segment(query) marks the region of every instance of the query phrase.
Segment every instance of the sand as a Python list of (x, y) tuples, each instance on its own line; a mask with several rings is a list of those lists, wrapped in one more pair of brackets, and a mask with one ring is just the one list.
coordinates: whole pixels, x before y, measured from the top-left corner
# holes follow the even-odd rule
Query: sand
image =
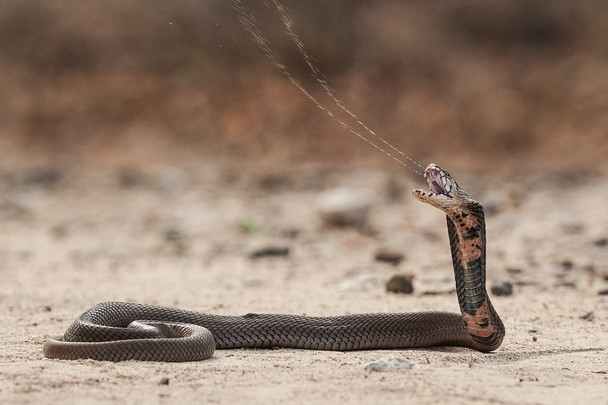
[[(451, 171), (470, 194), (484, 204), (488, 213), (488, 286), (507, 281), (514, 286), (513, 295), (491, 297), (508, 330), (503, 345), (494, 353), (485, 354), (462, 348), (343, 352), (292, 350), (220, 350), (208, 361), (174, 364), (137, 362), (61, 361), (43, 358), (41, 345), (48, 336), (61, 334), (78, 314), (99, 301), (118, 300), (171, 306), (219, 314), (274, 312), (314, 315), (435, 310), (458, 311), (443, 214), (412, 199), (410, 189), (423, 186), (421, 180), (377, 168), (353, 167), (347, 169), (307, 166), (285, 170), (199, 164), (195, 166), (24, 170), (2, 173), (0, 205), (0, 262), (2, 325), (0, 332), (0, 404), (49, 403), (279, 403), (465, 403), (535, 404), (604, 403), (608, 402), (608, 296), (599, 293), (608, 288), (608, 179), (599, 173), (575, 169), (519, 176), (479, 174), (460, 169)], [(324, 227), (316, 207), (320, 193), (336, 187), (370, 191), (374, 198), (365, 228)], [(413, 369), (382, 372), (365, 371), (363, 364), (390, 355), (416, 363)], [(396, 273), (414, 274), (414, 294), (386, 293), (385, 282)], [(398, 250), (406, 258), (397, 266), (373, 260), (378, 249)], [(251, 253), (265, 247), (289, 247), (288, 256), (251, 259)]]

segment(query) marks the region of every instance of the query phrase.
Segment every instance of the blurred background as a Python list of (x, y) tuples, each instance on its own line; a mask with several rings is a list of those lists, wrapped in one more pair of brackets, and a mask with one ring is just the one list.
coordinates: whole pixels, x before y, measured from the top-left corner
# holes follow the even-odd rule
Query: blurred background
[[(239, 21), (232, 2), (224, 0), (109, 0), (101, 2), (90, 0), (7, 0), (0, 2), (0, 160), (1, 166), (111, 164), (189, 161), (271, 161), (280, 164), (309, 161), (368, 162), (391, 161), (337, 125), (290, 84), (255, 45)], [(604, 165), (608, 146), (608, 3), (600, 0), (576, 1), (383, 1), (349, 0), (300, 2), (284, 0), (296, 30), (337, 95), (367, 125), (419, 162), (485, 162), (512, 166), (528, 163)], [(326, 102), (322, 88), (314, 81), (294, 43), (287, 36), (272, 2), (244, 1), (256, 15), (261, 29), (293, 73), (315, 96)]]

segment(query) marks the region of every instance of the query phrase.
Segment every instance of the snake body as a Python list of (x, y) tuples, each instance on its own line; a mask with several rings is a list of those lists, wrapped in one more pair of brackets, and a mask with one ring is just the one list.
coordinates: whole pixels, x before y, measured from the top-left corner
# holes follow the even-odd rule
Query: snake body
[(277, 347), (322, 350), (341, 350), (417, 348), (436, 346), (461, 346), (483, 351), (491, 351), (499, 348), (505, 334), (504, 326), (490, 301), (485, 286), (486, 245), (484, 212), (481, 204), (471, 199), (445, 170), (431, 163), (424, 172), (431, 191), (415, 190), (414, 197), (440, 209), (446, 214), (460, 313), (434, 312), (361, 314), (329, 317), (313, 317), (279, 314), (248, 314), (241, 316), (220, 316), (173, 308), (122, 302), (106, 302), (95, 305), (77, 318), (62, 337), (50, 337), (43, 346), (44, 355), (49, 358), (72, 359), (86, 358), (115, 361), (131, 360), (174, 361), (190, 361), (206, 359), (212, 356), (214, 349)]

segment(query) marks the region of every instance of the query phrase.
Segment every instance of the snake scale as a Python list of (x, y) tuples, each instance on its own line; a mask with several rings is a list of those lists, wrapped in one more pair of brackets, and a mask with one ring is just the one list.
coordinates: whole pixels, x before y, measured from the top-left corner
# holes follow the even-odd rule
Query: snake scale
[(172, 308), (121, 302), (106, 302), (95, 305), (76, 319), (62, 337), (50, 337), (43, 346), (44, 355), (49, 358), (68, 359), (86, 358), (111, 361), (134, 360), (167, 361), (194, 361), (211, 357), (215, 349), (278, 347), (321, 350), (341, 350), (418, 348), (436, 346), (463, 346), (486, 352), (498, 349), (505, 334), (505, 329), (488, 296), (485, 285), (486, 248), (484, 211), (481, 204), (471, 199), (448, 173), (432, 163), (425, 170), (424, 174), (431, 191), (415, 190), (414, 197), (443, 211), (446, 215), (460, 313), (434, 312), (362, 314), (328, 317), (314, 317), (278, 314), (248, 314), (241, 316), (219, 316)]

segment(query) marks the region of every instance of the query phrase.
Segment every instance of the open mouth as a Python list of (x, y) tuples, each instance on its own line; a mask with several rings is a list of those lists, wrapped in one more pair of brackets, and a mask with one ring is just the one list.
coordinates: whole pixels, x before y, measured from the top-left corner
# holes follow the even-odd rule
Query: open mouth
[(447, 195), (447, 193), (446, 191), (437, 181), (433, 180), (433, 181), (429, 183), (430, 188), (432, 192), (436, 194)]
[(447, 195), (447, 191), (442, 184), (441, 178), (440, 171), (434, 167), (429, 166), (425, 170), (424, 175), (429, 185), (431, 192), (442, 195)]

